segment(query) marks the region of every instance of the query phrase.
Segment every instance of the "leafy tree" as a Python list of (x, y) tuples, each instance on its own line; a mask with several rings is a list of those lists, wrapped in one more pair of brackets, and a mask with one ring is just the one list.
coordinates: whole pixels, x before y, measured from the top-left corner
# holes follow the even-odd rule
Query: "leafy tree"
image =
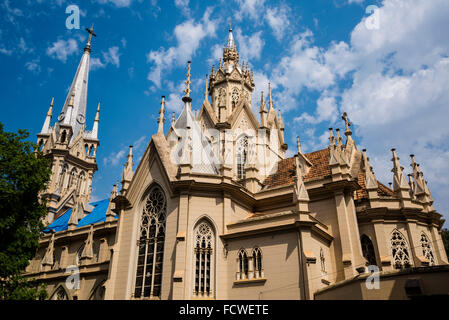
[(442, 229), (442, 238), (444, 245), (447, 256), (449, 257), (449, 229)]
[(17, 134), (3, 131), (3, 123), (0, 123), (0, 299), (40, 299), (45, 297), (46, 293), (43, 287), (39, 287), (36, 282), (27, 280), (22, 275), (29, 262), (35, 255), (39, 245), (38, 240), (43, 227), (42, 220), (46, 215), (46, 208), (45, 203), (41, 202), (38, 195), (41, 190), (45, 189), (51, 173), (50, 162), (34, 150), (38, 150), (36, 145), (26, 140), (30, 134), (25, 130), (18, 130)]

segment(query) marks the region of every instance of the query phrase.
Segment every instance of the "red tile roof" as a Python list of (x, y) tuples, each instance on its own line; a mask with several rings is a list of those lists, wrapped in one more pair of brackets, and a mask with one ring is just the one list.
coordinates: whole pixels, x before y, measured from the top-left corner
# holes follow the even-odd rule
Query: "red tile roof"
[[(293, 184), (296, 175), (295, 164), (295, 158), (294, 157), (283, 159), (279, 161), (277, 171), (265, 179), (264, 184), (265, 188), (273, 188)], [(323, 178), (331, 175), (331, 172), (329, 164), (330, 157), (330, 153), (328, 148), (306, 154), (305, 155), (313, 165), (306, 176), (305, 181), (317, 178)], [(355, 200), (367, 199), (368, 195), (365, 184), (364, 173), (360, 172), (358, 176), (358, 182), (361, 187), (362, 188), (356, 191)], [(389, 188), (378, 181), (378, 196), (394, 196), (394, 192)]]

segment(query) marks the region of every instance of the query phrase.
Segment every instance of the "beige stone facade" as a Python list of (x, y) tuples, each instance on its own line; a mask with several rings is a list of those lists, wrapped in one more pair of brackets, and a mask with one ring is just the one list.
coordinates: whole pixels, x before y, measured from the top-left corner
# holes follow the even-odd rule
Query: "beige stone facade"
[[(133, 172), (132, 147), (123, 173), (120, 194), (115, 185), (102, 221), (79, 226), (72, 218), (77, 211), (85, 219), (96, 212), (88, 202), (89, 196), (79, 191), (66, 230), (51, 232), (41, 238), (41, 248), (27, 270), (30, 277), (36, 277), (47, 283), (51, 297), (88, 299), (322, 299), (344, 297), (355, 299), (409, 298), (403, 291), (408, 278), (425, 272), (426, 294), (449, 293), (449, 284), (444, 281), (436, 285), (437, 279), (448, 276), (448, 261), (441, 237), (442, 217), (433, 207), (433, 198), (421, 172), (412, 155), (413, 174), (407, 181), (394, 149), (392, 153), (394, 186), (390, 188), (377, 181), (365, 150), (360, 151), (353, 140), (348, 116), (343, 113), (345, 142), (339, 132), (330, 129), (328, 148), (304, 154), (298, 138), (296, 155), (288, 159), (285, 155), (288, 147), (284, 140), (284, 125), (280, 111), (276, 112), (270, 87), (267, 102), (262, 94), (258, 116), (254, 115), (251, 94), (254, 88), (253, 75), (247, 64), (241, 63), (231, 29), (217, 71), (214, 66), (206, 82), (204, 100), (197, 116), (192, 111), (190, 93), (190, 61), (188, 68), (183, 110), (177, 118), (173, 117), (168, 133), (164, 133), (165, 101), (162, 97), (158, 131), (151, 139), (142, 158)], [(84, 165), (90, 177), (96, 169), (95, 159), (77, 151), (76, 140), (66, 147), (71, 158), (57, 158), (60, 164), (66, 161)], [(72, 263), (80, 267), (80, 289), (67, 288), (65, 268)], [(381, 271), (380, 290), (367, 290), (363, 281), (374, 271)], [(52, 133), (53, 139), (43, 143), (44, 153), (56, 158), (59, 149), (50, 142), (59, 138), (56, 129)], [(48, 218), (52, 224), (65, 213), (55, 209), (57, 215)], [(61, 204), (56, 200), (50, 203), (50, 208), (59, 208)], [(51, 186), (57, 185), (58, 174), (53, 174)], [(88, 141), (80, 130), (81, 145)], [(355, 285), (360, 294), (349, 293)], [(54, 195), (52, 187), (43, 194)], [(394, 295), (389, 288), (394, 286), (396, 291)]]

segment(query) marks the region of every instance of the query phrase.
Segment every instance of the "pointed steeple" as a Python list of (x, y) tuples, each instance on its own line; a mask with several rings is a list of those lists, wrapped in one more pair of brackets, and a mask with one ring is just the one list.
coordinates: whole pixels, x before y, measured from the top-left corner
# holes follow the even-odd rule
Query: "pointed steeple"
[(86, 240), (83, 251), (82, 250), (81, 259), (83, 265), (86, 259), (92, 259), (93, 257), (93, 235), (94, 233), (93, 228), (93, 224), (91, 224), (90, 227), (87, 240)]
[(399, 192), (405, 188), (408, 192), (409, 186), (403, 172), (403, 166), (402, 168), (399, 162), (399, 158), (396, 153), (396, 151), (393, 147), (392, 151), (393, 157), (392, 159), (394, 167), (393, 166), (392, 172), (394, 173), (393, 182), (393, 189), (395, 192)]
[(124, 194), (128, 189), (130, 183), (133, 177), (133, 154), (132, 150), (133, 148), (132, 144), (129, 148), (129, 153), (127, 158), (127, 162), (125, 163), (122, 175), (122, 179), (121, 184), (122, 182), (122, 188), (120, 192), (122, 194)]
[(365, 184), (367, 189), (370, 190), (376, 190), (376, 195), (378, 186), (377, 180), (372, 170), (372, 168), (369, 162), (369, 158), (367, 156), (366, 149), (363, 149), (363, 162), (365, 174)]
[(165, 109), (165, 96), (162, 96), (161, 103), (161, 107), (159, 112), (160, 116), (158, 118), (158, 133), (163, 133), (165, 118), (164, 119)]
[(172, 114), (171, 124), (174, 128), (176, 119), (175, 113), (174, 111)]
[(89, 34), (89, 38), (85, 48), (79, 65), (69, 91), (60, 115), (58, 117), (59, 124), (63, 123), (72, 126), (73, 134), (72, 139), (77, 136), (81, 130), (84, 130), (86, 115), (87, 97), (89, 73), (92, 36), (96, 36), (92, 29), (86, 29)]
[(239, 56), (232, 31), (232, 27), (230, 27), (226, 46), (224, 47), (223, 54), (223, 63), (229, 65), (236, 65), (239, 61)]
[(54, 102), (54, 96), (51, 101), (49, 109), (47, 113), (46, 118), (41, 131), (41, 134), (46, 134), (50, 133), (51, 124), (52, 114)]
[(100, 110), (100, 103), (99, 101), (97, 108), (96, 114), (93, 127), (92, 132), (91, 134), (92, 138), (97, 139), (98, 137), (99, 118)]
[(295, 155), (295, 167), (296, 171), (295, 182), (295, 197), (297, 209), (298, 212), (309, 212), (308, 203), (310, 200), (308, 193), (304, 184), (303, 177), (303, 173), (301, 169), (299, 158), (299, 155)]

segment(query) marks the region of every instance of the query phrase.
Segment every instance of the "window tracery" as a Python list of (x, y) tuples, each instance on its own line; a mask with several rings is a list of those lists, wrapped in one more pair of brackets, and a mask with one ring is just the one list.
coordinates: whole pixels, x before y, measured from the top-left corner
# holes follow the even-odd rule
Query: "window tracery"
[(136, 278), (134, 297), (138, 298), (145, 297), (160, 297), (161, 293), (162, 275), (163, 259), (165, 235), (166, 214), (167, 206), (166, 197), (160, 187), (154, 186), (150, 191), (145, 201), (142, 214), (140, 228), (140, 237), (138, 241), (138, 254)]
[(213, 290), (212, 288), (214, 271), (213, 273), (214, 259), (214, 233), (212, 227), (207, 221), (202, 221), (197, 227), (194, 233), (195, 240), (194, 245), (194, 255), (195, 267), (194, 265), (195, 272), (194, 276), (195, 280), (194, 285), (194, 296), (208, 298), (213, 297)]
[(393, 230), (391, 238), (391, 246), (393, 261), (394, 268), (398, 269), (407, 268), (411, 266), (412, 264), (409, 251), (408, 245), (403, 235), (397, 230)]
[(423, 232), (421, 235), (421, 244), (424, 258), (426, 258), (429, 262), (429, 266), (431, 266), (435, 264), (435, 261), (432, 249), (428, 238)]
[(247, 158), (248, 152), (248, 138), (249, 137), (245, 136), (240, 138), (237, 142), (237, 148), (236, 152), (237, 156), (237, 175), (239, 180), (242, 180), (246, 178), (245, 166)]

